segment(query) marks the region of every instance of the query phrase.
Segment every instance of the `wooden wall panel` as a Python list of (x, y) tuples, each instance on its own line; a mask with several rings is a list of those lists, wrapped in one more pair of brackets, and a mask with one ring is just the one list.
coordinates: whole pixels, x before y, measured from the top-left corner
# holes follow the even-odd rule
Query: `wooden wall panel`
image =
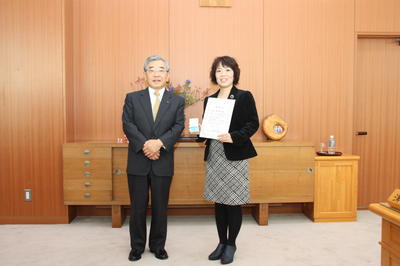
[(400, 18), (399, 14), (400, 8), (400, 1), (396, 0), (355, 0), (356, 14), (355, 18), (356, 24), (356, 32), (363, 33), (400, 33)]
[(133, 86), (138, 77), (143, 77), (143, 63), (146, 57), (153, 54), (159, 54), (169, 59), (168, 1), (163, 0), (151, 1), (137, 1), (123, 0), (119, 1), (97, 0), (89, 0), (85, 1), (73, 0), (73, 37), (74, 47), (73, 54), (75, 111), (74, 109), (75, 131), (74, 137), (76, 141), (85, 141), (114, 140), (118, 137), (123, 136), (121, 118), (122, 108), (125, 94), (133, 90)]
[[(221, 8), (199, 7), (199, 0), (170, 0), (170, 53), (172, 69), (172, 76), (171, 80), (173, 84), (183, 83), (187, 79), (191, 80), (194, 87), (199, 87), (203, 89), (210, 88), (213, 92), (217, 88), (211, 84), (209, 74), (211, 65), (215, 57), (226, 55), (232, 56), (238, 61), (241, 71), (241, 75), (238, 87), (252, 92), (255, 98), (260, 119), (264, 118), (263, 109), (263, 28), (263, 0), (239, 1), (234, 1), (232, 8)], [(200, 117), (202, 113), (203, 103), (200, 102), (193, 106), (187, 107), (186, 112), (186, 117)], [(253, 138), (261, 141), (262, 137), (260, 129)]]
[[(6, 1), (2, 0), (0, 6), (0, 113), (0, 223), (55, 222), (66, 222), (66, 209), (63, 204), (62, 185), (62, 161), (61, 150), (64, 139), (63, 62), (62, 0), (20, 0)], [(31, 188), (33, 193), (32, 202), (23, 202), (24, 188)]]
[(354, 137), (353, 146), (354, 153), (360, 155), (359, 188), (359, 206), (368, 206), (369, 203), (385, 201), (395, 188), (400, 188), (400, 109), (399, 105), (400, 99), (400, 46), (392, 39), (359, 39), (357, 47), (357, 65), (354, 108), (354, 131), (367, 131), (368, 135)]
[[(131, 85), (142, 73), (141, 67), (144, 57), (152, 52), (170, 55), (171, 67), (171, 80), (174, 86), (189, 79), (194, 87), (216, 89), (209, 81), (209, 71), (212, 60), (217, 56), (227, 54), (235, 57), (239, 62), (242, 72), (239, 87), (254, 92), (261, 121), (267, 114), (276, 113), (289, 122), (288, 139), (313, 141), (317, 145), (333, 134), (337, 137), (339, 150), (351, 153), (353, 61), (354, 51), (354, 1), (315, 2), (290, 0), (277, 2), (256, 0), (248, 1), (236, 1), (231, 8), (211, 8), (199, 7), (198, 1), (171, 0), (158, 3), (162, 7), (156, 8), (156, 2), (134, 1), (124, 1), (112, 2), (104, 1), (74, 1), (74, 26), (75, 140), (114, 140), (122, 134), (120, 116), (122, 103), (125, 93), (132, 89)], [(201, 116), (202, 102), (186, 109), (187, 117)], [(260, 129), (253, 139), (260, 140), (265, 139)], [(154, 19), (147, 18), (154, 15)]]
[(74, 63), (73, 58), (74, 50), (73, 35), (74, 29), (73, 18), (73, 6), (71, 0), (64, 1), (63, 14), (63, 21), (64, 51), (64, 100), (65, 108), (64, 112), (65, 134), (65, 138), (66, 142), (73, 142), (75, 139), (74, 131), (75, 132), (75, 115), (74, 82)]
[(265, 115), (273, 113), (278, 114), (290, 125), (286, 139), (313, 141), (317, 147), (321, 141), (327, 141), (330, 135), (335, 135), (339, 151), (351, 153), (352, 149), (352, 123), (354, 48), (354, 2), (346, 0), (330, 1), (320, 1), (294, 0), (274, 1), (270, 0), (264, 2), (264, 100), (263, 111)]
[[(0, 217), (11, 217), (8, 221), (21, 217), (65, 217), (65, 209), (62, 202), (61, 147), (63, 141), (85, 141), (114, 140), (122, 135), (121, 111), (125, 94), (134, 89), (136, 78), (143, 76), (142, 64), (147, 55), (160, 54), (170, 60), (172, 65), (171, 81), (175, 84), (191, 79), (193, 86), (210, 88), (208, 73), (212, 59), (219, 55), (228, 54), (237, 58), (242, 70), (240, 88), (252, 91), (256, 98), (260, 119), (271, 113), (280, 114), (289, 124), (288, 140), (311, 140), (317, 145), (331, 134), (337, 136), (339, 150), (352, 153), (354, 31), (361, 33), (380, 33), (392, 35), (400, 32), (400, 20), (396, 13), (399, 8), (398, 0), (348, 0), (326, 1), (286, 0), (278, 1), (266, 0), (234, 1), (231, 8), (200, 8), (197, 0), (134, 0), (109, 1), (105, 0), (0, 0), (0, 7), (0, 113)], [(391, 165), (390, 172), (370, 169), (385, 174), (381, 192), (390, 190), (399, 174)], [(367, 194), (378, 195), (363, 183), (360, 188), (364, 203), (380, 198)], [(31, 204), (22, 201), (22, 188), (32, 188), (34, 200)], [(187, 116), (201, 115), (201, 103), (187, 109)], [(393, 154), (391, 145), (393, 138), (390, 134), (390, 141), (384, 143), (387, 154)], [(261, 140), (265, 139), (259, 130), (254, 139)], [(376, 186), (378, 179), (368, 185)], [(366, 162), (373, 166), (375, 160)]]

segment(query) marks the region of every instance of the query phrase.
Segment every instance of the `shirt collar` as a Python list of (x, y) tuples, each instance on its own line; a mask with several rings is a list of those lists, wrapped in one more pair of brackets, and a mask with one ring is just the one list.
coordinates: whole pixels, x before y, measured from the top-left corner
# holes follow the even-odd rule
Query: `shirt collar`
[[(156, 90), (150, 87), (149, 88), (149, 92), (150, 96), (154, 96), (154, 93)], [(160, 97), (161, 99), (165, 91), (165, 88), (161, 88), (163, 89), (159, 89)]]

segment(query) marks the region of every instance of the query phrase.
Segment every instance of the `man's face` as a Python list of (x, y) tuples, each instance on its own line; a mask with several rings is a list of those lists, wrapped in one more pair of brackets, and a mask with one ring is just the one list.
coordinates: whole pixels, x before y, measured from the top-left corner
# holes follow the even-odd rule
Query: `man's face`
[(169, 73), (166, 70), (166, 66), (164, 62), (160, 60), (155, 60), (157, 61), (151, 61), (148, 65), (147, 71), (145, 72), (145, 76), (148, 83), (151, 88), (156, 89), (160, 89), (164, 87), (165, 87), (169, 77)]

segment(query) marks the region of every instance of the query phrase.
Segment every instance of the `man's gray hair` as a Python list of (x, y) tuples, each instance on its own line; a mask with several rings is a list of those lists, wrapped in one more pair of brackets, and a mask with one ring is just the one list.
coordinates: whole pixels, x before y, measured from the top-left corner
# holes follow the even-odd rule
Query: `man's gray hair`
[(159, 60), (165, 63), (167, 73), (168, 72), (170, 71), (170, 67), (169, 62), (162, 57), (158, 55), (152, 55), (154, 56), (150, 56), (147, 58), (146, 59), (144, 63), (144, 71), (147, 72), (149, 63), (153, 61), (157, 61)]

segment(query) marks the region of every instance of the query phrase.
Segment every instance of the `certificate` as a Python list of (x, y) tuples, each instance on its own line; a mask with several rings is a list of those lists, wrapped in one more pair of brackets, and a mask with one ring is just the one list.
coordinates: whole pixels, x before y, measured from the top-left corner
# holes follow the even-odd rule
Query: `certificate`
[(236, 100), (230, 99), (209, 98), (207, 104), (203, 119), (200, 133), (200, 137), (204, 138), (217, 139), (220, 134), (228, 133), (230, 125), (233, 109)]

